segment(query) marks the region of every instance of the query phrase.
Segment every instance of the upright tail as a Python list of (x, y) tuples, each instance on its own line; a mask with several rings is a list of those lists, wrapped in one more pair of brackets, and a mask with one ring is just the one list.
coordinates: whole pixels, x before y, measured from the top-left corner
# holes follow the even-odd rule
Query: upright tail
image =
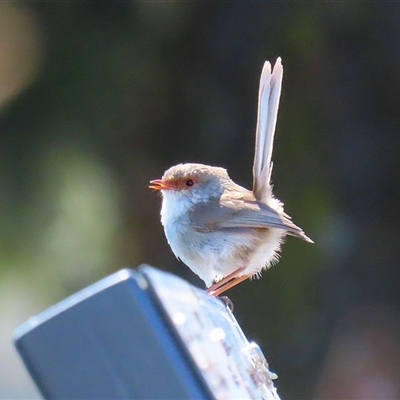
[(264, 64), (260, 79), (258, 111), (256, 134), (255, 154), (253, 168), (253, 191), (256, 198), (261, 201), (265, 201), (271, 194), (271, 189), (270, 180), (272, 169), (272, 163), (271, 159), (272, 155), (274, 136), (279, 105), (283, 73), (283, 69), (280, 56), (276, 62), (272, 72), (270, 62), (266, 61)]

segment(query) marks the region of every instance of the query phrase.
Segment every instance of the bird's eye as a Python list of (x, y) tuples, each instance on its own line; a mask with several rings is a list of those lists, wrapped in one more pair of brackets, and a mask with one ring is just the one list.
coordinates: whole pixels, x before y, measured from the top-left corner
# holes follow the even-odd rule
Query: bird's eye
[(187, 185), (185, 186), (191, 187), (189, 186), (193, 186), (194, 183), (192, 179), (187, 179), (189, 180), (186, 180), (185, 184)]

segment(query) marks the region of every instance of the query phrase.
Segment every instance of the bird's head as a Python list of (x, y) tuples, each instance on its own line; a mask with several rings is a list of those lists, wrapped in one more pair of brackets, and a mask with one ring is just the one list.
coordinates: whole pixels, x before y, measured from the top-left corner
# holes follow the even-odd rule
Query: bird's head
[(152, 180), (149, 187), (154, 190), (161, 191), (163, 197), (172, 197), (178, 199), (187, 199), (193, 204), (208, 200), (212, 198), (219, 198), (230, 181), (227, 171), (222, 168), (209, 166), (201, 164), (188, 163), (186, 164), (179, 164), (170, 168), (166, 171), (161, 179)]

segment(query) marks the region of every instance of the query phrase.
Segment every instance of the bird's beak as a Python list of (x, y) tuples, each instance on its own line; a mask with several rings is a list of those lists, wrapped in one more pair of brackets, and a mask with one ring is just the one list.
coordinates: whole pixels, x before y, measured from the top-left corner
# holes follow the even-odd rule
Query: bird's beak
[(150, 188), (157, 191), (168, 190), (172, 190), (173, 188), (173, 186), (167, 182), (166, 182), (161, 179), (158, 179), (150, 181), (149, 189)]

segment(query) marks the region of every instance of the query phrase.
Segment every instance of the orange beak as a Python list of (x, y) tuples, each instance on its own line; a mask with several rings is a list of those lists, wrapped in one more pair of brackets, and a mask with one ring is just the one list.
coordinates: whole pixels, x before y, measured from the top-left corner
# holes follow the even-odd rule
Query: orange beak
[(167, 190), (171, 190), (174, 189), (173, 185), (169, 184), (169, 183), (164, 181), (161, 179), (158, 179), (150, 181), (149, 189), (150, 188), (157, 191)]

